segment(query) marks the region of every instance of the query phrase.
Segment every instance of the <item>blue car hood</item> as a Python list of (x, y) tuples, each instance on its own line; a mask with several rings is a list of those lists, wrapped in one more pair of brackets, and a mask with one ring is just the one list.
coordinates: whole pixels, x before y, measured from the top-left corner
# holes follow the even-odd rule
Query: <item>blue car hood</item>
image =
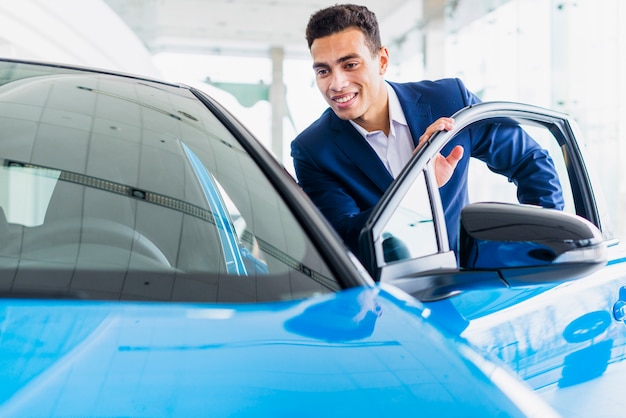
[(523, 414), (500, 390), (502, 385), (489, 376), (464, 344), (439, 332), (428, 321), (422, 307), (397, 298), (377, 288), (360, 288), (304, 301), (238, 305), (119, 302), (97, 302), (33, 299), (0, 299), (0, 416), (301, 416), (387, 416), (411, 414), (422, 416), (519, 416)]

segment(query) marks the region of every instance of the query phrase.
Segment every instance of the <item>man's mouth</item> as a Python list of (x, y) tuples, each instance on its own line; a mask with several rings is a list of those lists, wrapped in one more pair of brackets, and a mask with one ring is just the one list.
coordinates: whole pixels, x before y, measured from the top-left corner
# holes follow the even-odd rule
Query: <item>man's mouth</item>
[(341, 104), (345, 103), (351, 100), (356, 97), (356, 94), (349, 94), (351, 95), (347, 95), (339, 97), (333, 98), (333, 99), (336, 103)]

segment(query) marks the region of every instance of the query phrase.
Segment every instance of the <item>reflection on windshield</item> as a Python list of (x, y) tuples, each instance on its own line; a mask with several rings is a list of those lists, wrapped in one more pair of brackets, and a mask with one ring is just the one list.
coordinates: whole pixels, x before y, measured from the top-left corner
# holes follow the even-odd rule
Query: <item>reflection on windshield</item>
[(18, 162), (3, 161), (0, 170), (0, 183), (5, 187), (5, 193), (1, 195), (0, 205), (8, 222), (28, 226), (36, 226), (42, 224), (52, 192), (59, 178), (60, 171), (45, 168), (33, 167), (26, 167)]

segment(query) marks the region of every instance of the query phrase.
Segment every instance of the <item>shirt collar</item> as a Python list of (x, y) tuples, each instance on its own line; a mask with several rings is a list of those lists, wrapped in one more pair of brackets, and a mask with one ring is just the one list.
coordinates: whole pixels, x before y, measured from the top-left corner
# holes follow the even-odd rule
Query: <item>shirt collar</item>
[(399, 123), (403, 125), (408, 125), (403, 111), (398, 97), (395, 91), (392, 86), (388, 83), (386, 83), (388, 93), (389, 111), (390, 121)]

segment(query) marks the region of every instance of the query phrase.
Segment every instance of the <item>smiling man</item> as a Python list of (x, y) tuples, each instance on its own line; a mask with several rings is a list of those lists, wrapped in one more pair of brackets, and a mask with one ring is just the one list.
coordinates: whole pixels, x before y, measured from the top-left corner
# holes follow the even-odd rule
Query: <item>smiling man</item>
[[(469, 91), (459, 79), (397, 83), (384, 80), (390, 59), (388, 49), (382, 45), (376, 16), (364, 6), (345, 4), (322, 9), (311, 16), (306, 31), (306, 37), (312, 58), (318, 88), (329, 105), (327, 110), (291, 143), (291, 153), (299, 184), (334, 227), (350, 248), (356, 253), (359, 233), (377, 202), (411, 157), (416, 147), (438, 131), (452, 129), (454, 121), (449, 116), (466, 106), (480, 101), (478, 97)], [(458, 219), (462, 208), (468, 203), (467, 180), (469, 158), (473, 156), (486, 162), (491, 170), (506, 176), (517, 185), (519, 202), (562, 209), (563, 201), (560, 184), (552, 161), (547, 152), (519, 128), (508, 127), (494, 132), (459, 135), (443, 149), (435, 163), (435, 171), (445, 212), (451, 249), (456, 247)]]

